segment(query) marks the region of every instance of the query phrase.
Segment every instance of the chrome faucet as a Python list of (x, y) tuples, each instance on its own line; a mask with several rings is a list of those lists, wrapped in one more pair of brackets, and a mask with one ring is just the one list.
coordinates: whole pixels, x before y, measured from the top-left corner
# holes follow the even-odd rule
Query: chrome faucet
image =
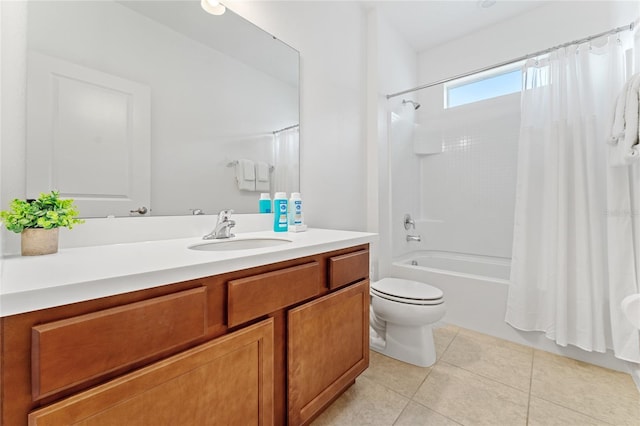
[(421, 236), (419, 235), (407, 235), (406, 237), (406, 241), (408, 242), (413, 241), (420, 242), (421, 240)]
[(220, 211), (218, 217), (217, 222), (213, 231), (202, 238), (206, 240), (213, 239), (222, 239), (234, 237), (234, 234), (231, 233), (231, 228), (235, 226), (235, 221), (230, 218), (233, 210), (229, 209)]

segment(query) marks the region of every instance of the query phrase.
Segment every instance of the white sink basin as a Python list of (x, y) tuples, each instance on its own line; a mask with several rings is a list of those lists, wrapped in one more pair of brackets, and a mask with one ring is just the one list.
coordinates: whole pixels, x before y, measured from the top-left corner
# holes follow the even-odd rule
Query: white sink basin
[(280, 238), (252, 238), (250, 239), (239, 239), (215, 240), (190, 246), (188, 248), (193, 250), (208, 251), (225, 251), (242, 250), (264, 248), (276, 246), (289, 243), (292, 241), (291, 240)]
[(621, 305), (624, 313), (628, 320), (636, 327), (640, 330), (640, 294), (634, 294), (624, 298)]

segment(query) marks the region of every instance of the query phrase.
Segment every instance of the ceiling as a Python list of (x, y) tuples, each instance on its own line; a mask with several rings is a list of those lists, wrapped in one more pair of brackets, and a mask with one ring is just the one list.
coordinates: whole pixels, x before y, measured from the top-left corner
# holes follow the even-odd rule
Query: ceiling
[(299, 81), (298, 64), (299, 57), (296, 51), (235, 13), (229, 12), (219, 16), (210, 15), (202, 10), (199, 0), (119, 0), (119, 4), (147, 17), (183, 35), (206, 45), (240, 61), (288, 83), (293, 86), (297, 86)]
[(459, 38), (471, 33), (539, 7), (549, 4), (551, 1), (511, 0), (498, 0), (493, 2), (483, 1), (487, 3), (496, 3), (486, 8), (481, 6), (482, 0), (436, 0), (396, 1), (388, 0), (386, 1), (363, 1), (365, 7), (377, 8), (381, 16), (404, 37), (407, 42), (418, 52), (432, 48), (445, 42)]

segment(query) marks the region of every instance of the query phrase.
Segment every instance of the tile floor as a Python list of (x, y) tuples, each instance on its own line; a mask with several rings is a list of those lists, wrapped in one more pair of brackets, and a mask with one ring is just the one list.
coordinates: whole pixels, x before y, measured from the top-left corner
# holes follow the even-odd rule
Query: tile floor
[(357, 379), (356, 383), (337, 400), (314, 422), (313, 426), (345, 426), (374, 425), (378, 426), (467, 425), (515, 426), (520, 425), (629, 425), (640, 426), (640, 394), (629, 375), (591, 365), (453, 326), (447, 325), (434, 330), (438, 361), (430, 368), (421, 368), (389, 358), (372, 351), (369, 368)]

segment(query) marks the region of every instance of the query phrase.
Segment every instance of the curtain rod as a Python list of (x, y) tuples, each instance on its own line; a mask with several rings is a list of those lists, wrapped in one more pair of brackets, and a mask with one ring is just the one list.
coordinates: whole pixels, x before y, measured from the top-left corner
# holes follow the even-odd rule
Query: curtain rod
[(281, 132), (292, 129), (300, 127), (299, 126), (299, 124), (295, 124), (297, 125), (294, 125), (277, 130), (272, 132), (274, 135)]
[(404, 94), (420, 90), (442, 84), (479, 73), (515, 63), (526, 60), (533, 57), (549, 53), (557, 49), (587, 42), (598, 38), (607, 35), (615, 34), (626, 30), (633, 31), (639, 20), (636, 20), (627, 25), (619, 27), (597, 34), (580, 39), (565, 43), (549, 48), (520, 57), (488, 66), (461, 74), (402, 91), (386, 95), (387, 100), (394, 97)]

